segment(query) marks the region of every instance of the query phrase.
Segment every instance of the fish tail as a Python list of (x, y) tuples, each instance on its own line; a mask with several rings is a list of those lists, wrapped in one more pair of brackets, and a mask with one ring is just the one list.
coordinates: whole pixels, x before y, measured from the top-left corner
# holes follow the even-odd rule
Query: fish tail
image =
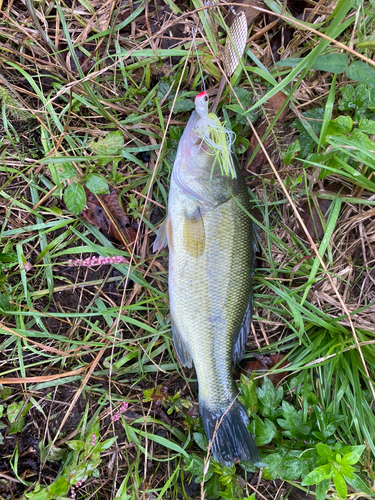
[(229, 466), (240, 461), (245, 462), (251, 462), (256, 465), (260, 462), (257, 449), (253, 435), (249, 432), (248, 427), (249, 421), (245, 407), (236, 399), (225, 408), (213, 407), (200, 400), (200, 412), (204, 428), (208, 439), (212, 442), (211, 451), (214, 458), (223, 465)]

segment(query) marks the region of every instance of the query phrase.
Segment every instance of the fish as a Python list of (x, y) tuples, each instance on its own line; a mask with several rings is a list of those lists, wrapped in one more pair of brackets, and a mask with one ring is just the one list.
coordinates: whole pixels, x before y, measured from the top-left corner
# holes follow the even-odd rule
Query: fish
[(237, 397), (239, 393), (232, 372), (232, 363), (239, 363), (243, 357), (250, 328), (253, 303), (252, 280), (256, 247), (256, 234), (251, 220), (247, 213), (251, 210), (248, 192), (241, 172), (233, 166), (231, 153), (223, 159), (232, 165), (223, 165), (232, 175), (226, 175), (215, 166), (217, 156), (213, 142), (206, 139), (208, 127), (208, 97), (206, 92), (202, 92), (195, 97), (195, 108), (180, 140), (171, 176), (167, 216), (158, 231), (153, 250), (158, 251), (168, 244), (169, 250), (169, 292), (172, 335), (176, 353), (182, 365), (189, 368), (194, 365), (198, 380), (200, 413), (204, 429), (211, 446), (212, 455), (220, 463), (227, 466), (240, 462), (260, 463), (254, 437), (248, 429), (249, 420), (246, 409)]

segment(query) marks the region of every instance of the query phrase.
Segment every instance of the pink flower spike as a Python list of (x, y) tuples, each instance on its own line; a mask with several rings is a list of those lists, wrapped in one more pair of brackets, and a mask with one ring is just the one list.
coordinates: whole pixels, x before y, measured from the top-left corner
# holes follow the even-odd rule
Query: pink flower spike
[(128, 404), (127, 402), (123, 402), (119, 409), (120, 414), (121, 413), (125, 412), (128, 408)]
[[(84, 259), (74, 259), (76, 260), (70, 259), (68, 261), (68, 265), (73, 266), (86, 266), (84, 267), (98, 266), (108, 264), (112, 264), (114, 265), (124, 263), (128, 263), (128, 260), (124, 257), (120, 255), (106, 256), (98, 255), (100, 256), (94, 256), (88, 257)], [(25, 270), (29, 270), (27, 264), (24, 266)], [(30, 263), (30, 268), (32, 267)]]
[(96, 437), (95, 433), (92, 434), (92, 439), (91, 444), (93, 447), (94, 445), (95, 447)]
[(24, 270), (27, 272), (31, 270), (32, 266), (33, 265), (29, 262), (26, 262), (24, 265)]

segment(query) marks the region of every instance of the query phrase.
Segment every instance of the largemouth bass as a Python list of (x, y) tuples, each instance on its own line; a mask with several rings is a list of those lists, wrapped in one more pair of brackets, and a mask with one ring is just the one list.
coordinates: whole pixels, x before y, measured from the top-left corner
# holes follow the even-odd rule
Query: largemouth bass
[(204, 91), (195, 98), (195, 111), (191, 115), (179, 144), (171, 178), (167, 217), (160, 228), (154, 246), (155, 251), (169, 244), (169, 288), (172, 331), (175, 349), (182, 365), (188, 367), (195, 366), (199, 387), (199, 409), (206, 434), (211, 443), (211, 450), (215, 459), (226, 466), (241, 461), (257, 463), (259, 459), (254, 439), (247, 427), (249, 422), (245, 408), (238, 399), (238, 391), (233, 378), (232, 363), (240, 361), (243, 356), (249, 332), (252, 312), (252, 278), (255, 250), (255, 237), (252, 222), (243, 209), (250, 211), (247, 189), (240, 171), (233, 180), (213, 167), (216, 157), (214, 148), (202, 140), (202, 134), (207, 126), (208, 106), (208, 96)]

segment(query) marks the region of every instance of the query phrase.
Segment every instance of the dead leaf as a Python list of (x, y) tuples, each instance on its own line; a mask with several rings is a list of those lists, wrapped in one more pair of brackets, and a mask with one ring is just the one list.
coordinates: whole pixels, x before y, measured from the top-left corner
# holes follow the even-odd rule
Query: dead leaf
[[(256, 130), (259, 137), (261, 140), (267, 129), (286, 101), (287, 97), (284, 93), (278, 92), (267, 101), (264, 106), (264, 110), (267, 116), (257, 125)], [(250, 140), (250, 144), (246, 162), (247, 167), (245, 169), (244, 173), (245, 177), (252, 173), (258, 175), (262, 172), (263, 165), (266, 161), (266, 159), (262, 149), (260, 148), (249, 165), (249, 163), (253, 153), (258, 145), (258, 141), (254, 134)], [(284, 123), (288, 110), (288, 106), (286, 106), (277, 121), (274, 127), (277, 134), (277, 127)], [(263, 143), (265, 149), (267, 150), (270, 146), (274, 137), (272, 133), (270, 133)]]
[[(286, 357), (278, 354), (272, 354), (264, 356), (260, 355), (253, 355), (256, 359), (252, 361), (246, 363), (241, 370), (241, 373), (243, 373), (247, 376), (254, 372), (259, 374), (266, 373), (269, 379), (270, 379), (274, 386), (277, 386), (287, 373), (287, 372), (272, 373), (268, 373), (274, 366), (278, 364), (278, 369), (283, 367), (287, 365), (287, 360), (281, 361)], [(261, 384), (261, 378), (260, 380), (260, 386)]]
[[(300, 205), (299, 209), (301, 217), (313, 241), (316, 242), (324, 236), (326, 217), (331, 204), (331, 200), (319, 198), (313, 198), (309, 202), (305, 202)], [(338, 183), (332, 183), (326, 186), (326, 192), (345, 195), (350, 193), (348, 188)], [(297, 222), (295, 233), (299, 238), (306, 242), (307, 242), (307, 237), (301, 225)]]
[(153, 402), (155, 406), (161, 406), (164, 401), (164, 400), (168, 398), (168, 386), (158, 385), (156, 389), (153, 390), (149, 397)]
[(192, 402), (191, 407), (190, 405), (187, 409), (183, 408), (183, 410), (182, 410), (185, 415), (191, 418), (198, 418), (200, 414), (199, 410), (199, 406), (198, 403), (194, 402)]
[[(237, 13), (238, 11), (243, 10), (245, 14), (247, 21), (249, 27), (255, 19), (255, 18), (262, 14), (259, 10), (254, 9), (253, 7), (267, 8), (265, 4), (262, 0), (241, 0), (237, 3), (241, 3), (242, 7), (236, 6)], [(230, 10), (225, 20), (228, 26), (231, 26), (235, 17), (234, 13)]]
[[(302, 219), (313, 241), (316, 242), (323, 237), (325, 230), (326, 215), (331, 204), (331, 200), (319, 199), (311, 200), (309, 204), (307, 201), (300, 205), (299, 210)], [(298, 222), (295, 233), (301, 240), (307, 242), (307, 238), (304, 230)]]
[(131, 220), (126, 214), (126, 208), (122, 200), (122, 207), (119, 206), (118, 199), (118, 192), (113, 186), (109, 186), (110, 194), (95, 195), (85, 188), (87, 199), (86, 207), (81, 214), (84, 219), (88, 222), (99, 228), (110, 236), (127, 245), (134, 243), (136, 236), (136, 232), (135, 228), (131, 226)]
[[(79, 63), (83, 73), (86, 75), (94, 65), (94, 61), (90, 59), (93, 55), (90, 57), (86, 56), (82, 51), (77, 48), (75, 48), (75, 54)], [(78, 74), (78, 70), (75, 62), (73, 58), (72, 58), (70, 63), (71, 65), (72, 72), (76, 75)]]
[(163, 421), (169, 425), (171, 425), (171, 421), (164, 410), (162, 408), (163, 403), (168, 397), (168, 386), (158, 385), (156, 389), (152, 391), (149, 397), (153, 401), (152, 410), (156, 415), (160, 417), (162, 421)]

